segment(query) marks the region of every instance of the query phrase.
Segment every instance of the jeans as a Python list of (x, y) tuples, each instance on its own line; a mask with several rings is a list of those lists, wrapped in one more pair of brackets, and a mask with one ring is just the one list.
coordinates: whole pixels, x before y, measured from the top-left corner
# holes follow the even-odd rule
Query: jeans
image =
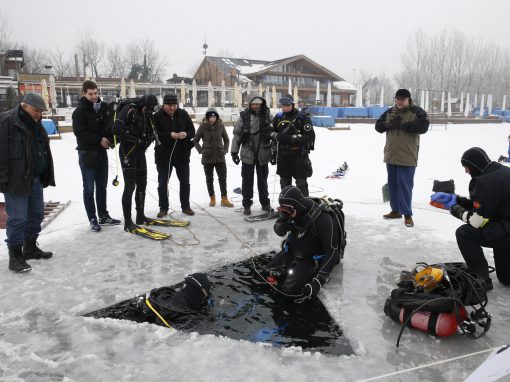
[(189, 162), (186, 160), (180, 160), (172, 159), (171, 165), (168, 163), (157, 165), (158, 177), (158, 185), (159, 205), (160, 209), (168, 210), (169, 206), (168, 191), (168, 184), (173, 168), (175, 168), (180, 185), (180, 189), (179, 194), (180, 198), (181, 210), (190, 209), (190, 203), (189, 199), (190, 195), (190, 186), (189, 179), (190, 173)]
[(267, 180), (269, 172), (268, 164), (261, 166), (258, 162), (255, 164), (249, 164), (242, 162), (242, 194), (243, 198), (242, 203), (243, 207), (248, 207), (252, 205), (254, 180), (254, 174), (256, 169), (257, 177), (257, 184), (259, 196), (259, 202), (263, 205), (268, 205), (270, 204)]
[(34, 178), (34, 185), (32, 191), (27, 195), (18, 195), (4, 194), (6, 210), (8, 216), (6, 224), (6, 231), (7, 239), (5, 240), (8, 246), (23, 245), (26, 240), (36, 238), (39, 234), (41, 230), (41, 226), (44, 216), (44, 210), (43, 189), (39, 177)]
[(95, 184), (97, 211), (100, 218), (109, 216), (106, 205), (108, 174), (108, 158), (105, 150), (101, 150), (99, 153), (99, 159), (97, 168), (90, 168), (85, 165), (84, 156), (84, 151), (80, 150), (78, 152), (80, 169), (81, 169), (83, 184), (83, 199), (87, 215), (89, 222), (92, 218), (97, 219), (94, 201), (94, 186)]
[(404, 215), (412, 215), (412, 192), (414, 184), (414, 176), (416, 167), (412, 166), (404, 166), (387, 164), (388, 182), (388, 189), (389, 193), (391, 210), (394, 211), (399, 212)]

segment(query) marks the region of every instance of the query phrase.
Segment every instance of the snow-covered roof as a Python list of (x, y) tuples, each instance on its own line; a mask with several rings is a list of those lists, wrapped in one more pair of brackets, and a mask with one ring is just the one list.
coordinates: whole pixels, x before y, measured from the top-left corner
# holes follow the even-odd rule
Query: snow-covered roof
[(356, 91), (357, 89), (355, 86), (350, 83), (346, 81), (337, 81), (333, 82), (333, 87), (340, 90), (351, 90)]

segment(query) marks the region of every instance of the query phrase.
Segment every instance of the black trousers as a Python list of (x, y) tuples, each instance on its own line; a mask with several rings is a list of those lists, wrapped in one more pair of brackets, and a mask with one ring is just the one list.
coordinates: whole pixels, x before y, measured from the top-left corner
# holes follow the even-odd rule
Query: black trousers
[(269, 172), (268, 164), (261, 165), (257, 162), (256, 164), (249, 164), (242, 162), (242, 194), (243, 198), (242, 203), (243, 207), (250, 207), (253, 203), (253, 195), (254, 177), (255, 169), (257, 174), (257, 184), (259, 196), (259, 202), (263, 205), (268, 205), (270, 204), (267, 180)]
[(157, 164), (158, 178), (158, 185), (159, 207), (164, 210), (168, 210), (169, 206), (168, 189), (168, 183), (174, 167), (179, 181), (179, 193), (181, 208), (183, 210), (190, 208), (190, 172), (189, 161), (185, 159), (177, 159), (173, 158), (171, 164), (167, 163)]
[(124, 219), (131, 219), (132, 200), (133, 194), (136, 188), (135, 199), (137, 214), (144, 214), (144, 204), (147, 181), (147, 169), (145, 153), (142, 151), (136, 152), (128, 158), (125, 157), (123, 150), (119, 150), (124, 180), (124, 189), (122, 197), (122, 204)]
[(209, 196), (215, 196), (214, 183), (214, 169), (216, 169), (216, 173), (218, 177), (220, 188), (221, 196), (227, 196), (227, 168), (225, 162), (221, 162), (217, 163), (204, 163), (203, 165), (206, 178), (206, 182)]
[(468, 267), (474, 271), (487, 269), (488, 264), (483, 252), (482, 247), (493, 248), (495, 267), (498, 280), (503, 284), (510, 285), (510, 233), (496, 241), (488, 241), (484, 238), (483, 229), (475, 228), (468, 224), (464, 224), (456, 230), (456, 237), (459, 248), (464, 259)]
[(296, 187), (299, 188), (304, 196), (309, 196), (308, 184), (306, 179), (312, 175), (313, 173), (311, 162), (307, 154), (302, 153), (298, 153), (295, 155), (279, 155), (277, 159), (277, 174), (280, 175), (280, 184), (282, 189), (286, 186), (292, 184), (292, 178), (296, 179)]

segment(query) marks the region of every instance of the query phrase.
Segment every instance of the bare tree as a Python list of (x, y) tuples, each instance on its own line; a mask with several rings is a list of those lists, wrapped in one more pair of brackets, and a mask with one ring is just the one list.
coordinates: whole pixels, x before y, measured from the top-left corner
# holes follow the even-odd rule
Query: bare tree
[(138, 42), (133, 42), (127, 47), (126, 60), (129, 70), (128, 77), (145, 82), (161, 82), (161, 78), (164, 74), (164, 68), (167, 64), (166, 58), (159, 53), (156, 49), (153, 41), (148, 39), (144, 39)]
[(73, 75), (73, 66), (72, 57), (63, 52), (58, 48), (53, 49), (48, 55), (49, 60), (52, 66), (57, 77), (67, 77)]
[(42, 49), (32, 48), (25, 44), (18, 44), (14, 47), (23, 51), (24, 59), (24, 65), (21, 72), (28, 73), (40, 73), (47, 64), (48, 66), (50, 62), (46, 54)]
[(90, 66), (92, 75), (98, 78), (102, 76), (101, 66), (103, 62), (105, 47), (103, 42), (93, 38), (90, 31), (84, 31), (80, 33), (79, 41), (77, 45), (77, 50), (81, 56), (86, 66)]
[(126, 71), (127, 63), (123, 56), (122, 52), (122, 48), (119, 43), (107, 48), (106, 63), (107, 68), (106, 72), (106, 76), (111, 77), (126, 77)]
[(11, 31), (10, 28), (10, 23), (8, 18), (6, 14), (1, 11), (0, 12), (0, 50), (5, 50), (9, 47), (10, 43), (9, 40)]

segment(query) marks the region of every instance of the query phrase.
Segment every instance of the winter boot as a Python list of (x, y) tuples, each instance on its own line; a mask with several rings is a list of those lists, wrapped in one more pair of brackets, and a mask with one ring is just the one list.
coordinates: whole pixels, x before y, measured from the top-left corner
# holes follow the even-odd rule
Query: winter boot
[(25, 260), (34, 259), (48, 259), (52, 257), (53, 253), (51, 252), (47, 252), (42, 250), (38, 247), (37, 238), (37, 237), (34, 238), (26, 240), (23, 246), (23, 252), (24, 258)]
[(210, 201), (209, 205), (210, 207), (214, 207), (216, 204), (216, 202), (215, 195), (211, 195), (213, 196), (210, 196)]
[(271, 208), (269, 204), (265, 204), (261, 206), (261, 208), (262, 210), (267, 212), (271, 212)]
[(22, 245), (17, 245), (8, 247), (9, 251), (9, 269), (14, 272), (19, 273), (24, 273), (32, 270), (31, 266), (26, 262), (24, 258), (22, 249)]
[(245, 215), (249, 215), (251, 214), (251, 210), (250, 206), (245, 206), (243, 210), (243, 214)]
[(403, 216), (397, 211), (391, 211), (390, 213), (383, 215), (383, 218), (386, 219), (399, 219)]
[(228, 199), (228, 198), (225, 194), (223, 197), (222, 195), (221, 202), (221, 206), (228, 207), (229, 207), (229, 208), (234, 206)]
[(405, 218), (404, 222), (405, 222), (406, 227), (412, 227), (414, 226), (414, 222), (411, 215), (405, 215), (404, 218)]
[(160, 209), (160, 210), (157, 215), (158, 218), (162, 218), (166, 216), (168, 214), (168, 210), (166, 209)]

